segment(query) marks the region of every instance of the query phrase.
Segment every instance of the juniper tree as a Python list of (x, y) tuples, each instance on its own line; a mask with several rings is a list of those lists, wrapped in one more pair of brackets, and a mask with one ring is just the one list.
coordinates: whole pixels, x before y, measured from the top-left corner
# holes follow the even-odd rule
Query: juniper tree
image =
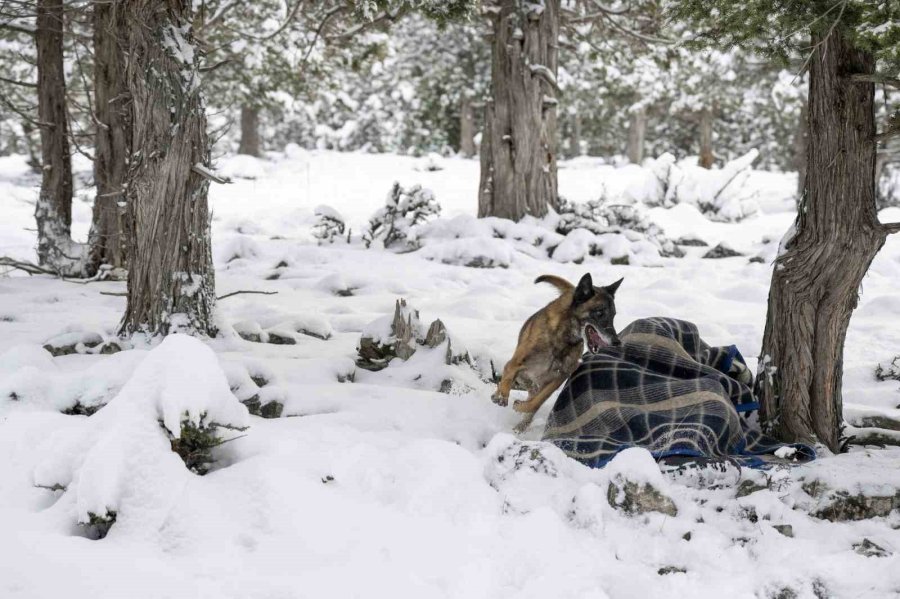
[(782, 241), (773, 272), (756, 389), (761, 403), (761, 415), (766, 427), (786, 441), (820, 441), (836, 452), (840, 448), (842, 421), (842, 360), (846, 333), (864, 275), (889, 233), (900, 231), (900, 224), (881, 225), (877, 217), (875, 168), (877, 143), (900, 132), (900, 115), (895, 114), (878, 134), (874, 102), (876, 82), (897, 86), (900, 69), (900, 4), (854, 0), (747, 0), (738, 4), (729, 0), (682, 0), (672, 3), (673, 16), (688, 19), (696, 26), (701, 44), (749, 47), (781, 61), (799, 55), (809, 76), (807, 173), (796, 220)]

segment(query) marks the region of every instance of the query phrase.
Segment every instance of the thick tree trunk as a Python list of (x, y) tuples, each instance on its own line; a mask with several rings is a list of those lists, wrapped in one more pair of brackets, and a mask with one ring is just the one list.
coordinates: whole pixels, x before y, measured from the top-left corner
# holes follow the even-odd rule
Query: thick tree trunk
[(797, 198), (799, 203), (806, 185), (806, 178), (808, 155), (808, 133), (809, 129), (808, 122), (808, 103), (804, 100), (801, 105), (800, 115), (793, 141), (793, 158), (794, 166), (797, 171), (798, 175)]
[(628, 135), (628, 141), (626, 153), (629, 161), (633, 164), (640, 164), (643, 158), (647, 119), (646, 109), (642, 107), (631, 112)]
[(460, 101), (460, 145), (459, 150), (461, 155), (467, 158), (475, 157), (476, 149), (474, 138), (475, 136), (475, 113), (472, 98), (465, 94), (463, 94)]
[(193, 40), (189, 0), (126, 0), (124, 21), (127, 25), (119, 32), (127, 47), (126, 82), (130, 93), (133, 127), (133, 149), (126, 188), (129, 271), (126, 313), (121, 326), (122, 333), (167, 334), (174, 329), (200, 334), (215, 334), (212, 315), (215, 300), (206, 179), (192, 170), (195, 165), (210, 165), (210, 151), (204, 106), (200, 94), (198, 65), (200, 57)]
[(95, 149), (94, 174), (97, 190), (94, 206), (90, 238), (90, 267), (94, 272), (102, 263), (117, 268), (126, 267), (125, 202), (124, 190), (131, 151), (131, 120), (125, 76), (125, 55), (119, 43), (119, 33), (127, 27), (123, 0), (112, 0), (94, 4), (94, 64), (95, 106), (97, 125)]
[(241, 136), (239, 146), (238, 153), (257, 157), (261, 156), (261, 148), (259, 132), (259, 109), (248, 105), (243, 105), (241, 108), (240, 122), (241, 126)]
[(836, 28), (826, 43), (813, 38), (814, 49), (810, 65), (808, 170), (805, 189), (794, 227), (784, 240), (773, 273), (757, 383), (763, 421), (767, 428), (786, 441), (821, 441), (833, 451), (839, 450), (842, 419), (842, 360), (845, 337), (852, 311), (857, 306), (859, 286), (872, 260), (885, 241), (886, 229), (878, 223), (875, 202), (874, 85), (850, 81), (853, 74), (873, 74), (876, 61), (870, 53), (854, 48)]
[(711, 109), (707, 107), (700, 112), (699, 129), (699, 138), (700, 150), (698, 163), (700, 167), (708, 169), (711, 168), (714, 162), (714, 156), (712, 148), (713, 124), (713, 113)]
[(63, 58), (63, 0), (37, 0), (36, 41), (38, 81), (38, 117), (40, 132), (42, 162), (42, 179), (39, 197), (35, 210), (38, 244), (37, 250), (39, 263), (70, 275), (68, 254), (73, 251), (70, 234), (73, 187), (66, 109), (66, 93)]
[(518, 220), (527, 215), (544, 216), (549, 207), (558, 207), (557, 176), (557, 76), (559, 20), (559, 0), (546, 0), (539, 5), (525, 0), (496, 0), (496, 12), (491, 13), (492, 27), (492, 98), (486, 110), (486, 120), (481, 149), (482, 168), (480, 182), (479, 217), (492, 216)]

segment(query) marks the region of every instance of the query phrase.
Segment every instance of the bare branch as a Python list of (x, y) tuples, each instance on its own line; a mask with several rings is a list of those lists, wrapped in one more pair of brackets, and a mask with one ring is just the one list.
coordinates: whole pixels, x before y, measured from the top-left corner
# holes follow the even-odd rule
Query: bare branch
[(0, 82), (3, 82), (24, 87), (33, 88), (37, 88), (37, 84), (35, 83), (21, 81), (10, 79), (0, 76)]
[(885, 75), (875, 74), (855, 74), (851, 76), (851, 81), (862, 83), (873, 83), (886, 85), (895, 88), (900, 89), (900, 79), (889, 77)]
[(276, 291), (266, 292), (268, 291), (243, 290), (240, 290), (238, 291), (232, 292), (218, 297), (215, 299), (220, 300), (237, 295), (242, 294), (249, 294), (272, 295), (279, 293)]

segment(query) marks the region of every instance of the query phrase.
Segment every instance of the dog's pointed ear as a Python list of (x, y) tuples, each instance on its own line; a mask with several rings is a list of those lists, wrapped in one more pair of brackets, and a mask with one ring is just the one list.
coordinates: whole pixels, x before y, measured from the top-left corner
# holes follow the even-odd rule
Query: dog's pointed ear
[(620, 278), (619, 280), (604, 288), (610, 295), (614, 296), (617, 290), (625, 278)]
[(573, 298), (573, 305), (578, 305), (590, 299), (594, 295), (594, 291), (591, 274), (587, 272), (580, 280), (574, 291)]

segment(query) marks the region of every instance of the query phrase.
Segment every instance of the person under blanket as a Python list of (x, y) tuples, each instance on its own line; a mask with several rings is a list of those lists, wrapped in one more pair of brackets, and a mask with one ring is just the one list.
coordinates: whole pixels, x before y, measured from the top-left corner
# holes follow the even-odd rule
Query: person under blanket
[(702, 340), (694, 323), (670, 318), (655, 317), (637, 320), (626, 327), (619, 335), (623, 345), (606, 347), (584, 356), (581, 364), (565, 383), (548, 418), (542, 439), (556, 445), (571, 457), (591, 467), (603, 467), (617, 452), (630, 447), (643, 447), (661, 461), (690, 457), (702, 460), (729, 460), (745, 466), (762, 467), (776, 463), (809, 461), (815, 458), (814, 450), (804, 444), (783, 444), (762, 433), (747, 416), (760, 407), (752, 393), (753, 377), (736, 347), (711, 347)]

